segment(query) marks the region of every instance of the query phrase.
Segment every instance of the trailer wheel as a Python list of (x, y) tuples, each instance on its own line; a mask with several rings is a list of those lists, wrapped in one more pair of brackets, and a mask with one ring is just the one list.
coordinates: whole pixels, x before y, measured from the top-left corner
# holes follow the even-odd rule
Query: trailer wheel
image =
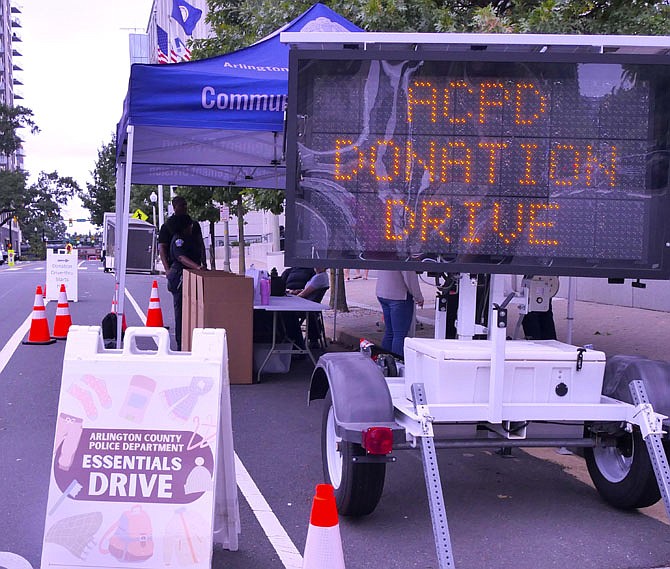
[(616, 444), (610, 446), (602, 445), (585, 449), (585, 459), (589, 473), (596, 488), (603, 499), (616, 508), (625, 509), (643, 508), (655, 504), (661, 497), (649, 455), (644, 441), (638, 429), (634, 429), (633, 433), (626, 433), (616, 439)]
[(357, 456), (365, 456), (366, 452), (360, 444), (344, 441), (335, 434), (335, 421), (331, 394), (329, 391), (325, 397), (322, 428), (322, 455), (323, 469), (325, 480), (333, 486), (335, 495), (337, 508), (340, 515), (356, 517), (367, 515), (374, 511), (382, 495), (384, 484), (386, 465), (382, 463), (357, 463), (352, 460)]

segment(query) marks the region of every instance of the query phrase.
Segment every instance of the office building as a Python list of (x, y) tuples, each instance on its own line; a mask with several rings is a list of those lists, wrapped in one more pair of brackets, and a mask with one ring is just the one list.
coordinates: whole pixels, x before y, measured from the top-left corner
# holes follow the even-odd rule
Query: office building
[(211, 36), (211, 28), (205, 21), (208, 11), (207, 0), (154, 0), (148, 19), (146, 32), (142, 34), (130, 34), (130, 51), (131, 63), (141, 63), (164, 64), (175, 63), (191, 60), (189, 41), (193, 39), (204, 38)]
[[(22, 85), (16, 73), (21, 71), (18, 61), (21, 56), (20, 49), (21, 38), (20, 33), (21, 25), (20, 20), (21, 8), (10, 0), (0, 0), (0, 104), (11, 106), (20, 105), (23, 98), (16, 87)], [(8, 157), (0, 154), (0, 168), (14, 170), (23, 169), (23, 151), (21, 150)]]

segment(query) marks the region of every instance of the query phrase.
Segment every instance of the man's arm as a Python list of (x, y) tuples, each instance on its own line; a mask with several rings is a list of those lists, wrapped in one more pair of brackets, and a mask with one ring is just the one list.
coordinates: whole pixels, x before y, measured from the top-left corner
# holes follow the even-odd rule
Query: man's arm
[(311, 284), (307, 284), (305, 288), (296, 295), (302, 297), (307, 297), (311, 295), (317, 289), (312, 286)]
[(160, 259), (164, 268), (165, 273), (167, 274), (169, 267), (169, 250), (172, 236), (168, 228), (167, 221), (159, 228), (158, 241), (158, 250)]
[(199, 222), (194, 222), (194, 227), (196, 227), (197, 234), (199, 241), (201, 256), (202, 263), (201, 264), (202, 267), (207, 268), (207, 263), (206, 248), (204, 243), (204, 239), (202, 235), (202, 231)]
[(159, 256), (162, 263), (166, 274), (169, 269), (168, 254), (168, 245), (164, 243), (158, 243)]
[(199, 270), (203, 267), (192, 260), (186, 255), (178, 255), (177, 258), (180, 263), (186, 268), (194, 270)]

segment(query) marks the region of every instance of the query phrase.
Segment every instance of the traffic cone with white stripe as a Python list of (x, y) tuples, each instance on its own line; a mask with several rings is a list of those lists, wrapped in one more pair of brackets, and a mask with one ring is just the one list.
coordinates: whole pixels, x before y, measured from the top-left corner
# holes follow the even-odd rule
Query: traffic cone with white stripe
[(37, 286), (36, 291), (30, 329), (28, 339), (22, 342), (25, 344), (40, 344), (44, 345), (54, 343), (56, 340), (51, 337), (48, 324), (41, 286)]
[(160, 305), (158, 290), (158, 285), (156, 280), (154, 280), (152, 286), (151, 294), (148, 311), (147, 310), (146, 325), (148, 327), (164, 327), (162, 312)]
[(345, 569), (337, 510), (333, 487), (329, 484), (318, 484), (313, 502), (303, 561), (303, 569)]
[(72, 323), (65, 285), (61, 283), (54, 324), (54, 330), (53, 337), (56, 339), (63, 340), (67, 338), (67, 334)]

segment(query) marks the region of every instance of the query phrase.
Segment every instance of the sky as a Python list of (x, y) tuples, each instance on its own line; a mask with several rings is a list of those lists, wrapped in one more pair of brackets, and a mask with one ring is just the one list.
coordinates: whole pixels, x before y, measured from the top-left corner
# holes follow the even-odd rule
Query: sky
[[(15, 77), (24, 84), (15, 88), (24, 98), (15, 102), (32, 110), (41, 132), (35, 136), (25, 131), (25, 168), (30, 174), (30, 182), (35, 182), (40, 171), (57, 172), (61, 177), (70, 176), (84, 189), (91, 180), (99, 149), (110, 141), (122, 112), (123, 101), (127, 88), (130, 68), (128, 34), (134, 32), (145, 33), (153, 0), (23, 0), (19, 17), (22, 27), (15, 30), (23, 41), (14, 45), (22, 55), (13, 62), (24, 70), (15, 72)], [(73, 202), (63, 209), (63, 219), (88, 218), (88, 211)], [(87, 223), (76, 223), (68, 232), (87, 232), (92, 227)]]

